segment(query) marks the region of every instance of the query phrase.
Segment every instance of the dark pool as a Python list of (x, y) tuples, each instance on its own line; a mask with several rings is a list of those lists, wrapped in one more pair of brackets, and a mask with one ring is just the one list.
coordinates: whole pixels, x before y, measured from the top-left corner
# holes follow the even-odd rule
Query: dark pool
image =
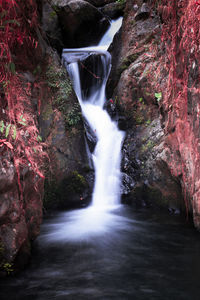
[(94, 299), (105, 300), (110, 299), (159, 300), (200, 300), (200, 234), (187, 223), (178, 216), (170, 216), (162, 214), (156, 215), (151, 210), (141, 210), (137, 211), (127, 207), (122, 207), (109, 212), (96, 213), (88, 214), (87, 210), (81, 210), (63, 213), (47, 218), (43, 224), (40, 237), (35, 243), (32, 261), (28, 269), (16, 277), (8, 280), (2, 280), (0, 284), (0, 300), (8, 300), (17, 299), (21, 300), (72, 299), (77, 300)]

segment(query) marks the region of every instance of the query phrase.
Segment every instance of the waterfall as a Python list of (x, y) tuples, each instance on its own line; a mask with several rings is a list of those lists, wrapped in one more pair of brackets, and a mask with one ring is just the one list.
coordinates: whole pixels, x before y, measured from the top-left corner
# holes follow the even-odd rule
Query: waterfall
[(120, 173), (121, 152), (121, 148), (124, 136), (124, 132), (118, 130), (116, 122), (111, 120), (110, 116), (104, 108), (104, 105), (107, 100), (105, 94), (106, 83), (111, 69), (111, 58), (110, 53), (106, 51), (113, 36), (112, 36), (118, 28), (120, 23), (119, 20), (114, 24), (114, 31), (112, 25), (100, 42), (99, 46), (74, 49), (63, 49), (63, 58), (68, 72), (81, 107), (83, 115), (86, 119), (97, 138), (97, 143), (92, 157), (95, 171), (95, 180), (94, 189), (92, 197), (92, 207), (99, 208), (112, 207), (120, 203), (121, 171)]

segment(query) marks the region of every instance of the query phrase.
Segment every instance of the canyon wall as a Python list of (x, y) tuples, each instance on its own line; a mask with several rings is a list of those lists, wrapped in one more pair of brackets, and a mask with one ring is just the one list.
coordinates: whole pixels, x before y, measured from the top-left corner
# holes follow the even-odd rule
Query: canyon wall
[[(194, 224), (199, 229), (199, 202), (200, 198), (199, 181), (200, 177), (199, 170), (200, 157), (199, 146), (199, 72), (198, 62), (199, 56), (198, 44), (195, 34), (199, 34), (195, 28), (187, 28), (193, 24), (198, 24), (199, 8), (193, 0), (190, 4), (183, 1), (177, 5), (176, 1), (139, 1), (127, 0), (122, 29), (115, 39), (110, 51), (114, 54), (112, 71), (108, 88), (108, 93), (114, 102), (121, 115), (119, 119), (119, 124), (128, 131), (123, 152), (123, 161), (124, 183), (126, 187), (124, 191), (124, 201), (142, 205), (168, 208), (173, 214), (182, 211), (193, 216)], [(186, 36), (190, 36), (189, 46)], [(191, 36), (186, 30), (194, 32)], [(195, 21), (191, 23), (191, 15)]]

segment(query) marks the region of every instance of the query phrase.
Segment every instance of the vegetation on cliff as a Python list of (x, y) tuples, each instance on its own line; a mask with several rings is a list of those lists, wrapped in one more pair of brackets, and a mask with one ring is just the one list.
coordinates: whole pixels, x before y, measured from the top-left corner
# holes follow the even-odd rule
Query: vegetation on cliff
[[(35, 1), (31, 0), (15, 0), (11, 1), (7, 0), (0, 0), (0, 62), (0, 70), (1, 110), (0, 115), (1, 126), (0, 130), (1, 138), (1, 147), (5, 147), (12, 152), (15, 167), (18, 174), (18, 183), (22, 194), (22, 189), (20, 181), (20, 168), (26, 166), (32, 169), (37, 176), (44, 177), (41, 168), (42, 162), (45, 155), (38, 131), (37, 121), (33, 116), (33, 109), (30, 97), (32, 89), (30, 82), (24, 82), (22, 75), (22, 71), (28, 66), (29, 69), (34, 68), (35, 64), (35, 53), (41, 51), (38, 46), (38, 42), (36, 30), (38, 25), (37, 8)], [(40, 110), (40, 99), (38, 99), (38, 114)], [(32, 60), (32, 65), (29, 64)]]

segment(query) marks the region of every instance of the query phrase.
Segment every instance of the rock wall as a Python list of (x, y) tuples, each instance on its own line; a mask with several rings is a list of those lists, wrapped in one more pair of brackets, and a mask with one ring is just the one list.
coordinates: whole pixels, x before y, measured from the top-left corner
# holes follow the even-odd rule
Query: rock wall
[[(192, 67), (186, 65), (186, 68), (191, 68), (189, 75), (188, 97), (185, 99), (167, 94), (168, 79), (169, 71), (166, 64), (170, 66), (172, 58), (169, 58), (166, 48), (161, 42), (163, 33), (163, 20), (158, 12), (156, 2), (150, 1), (139, 1), (127, 0), (123, 25), (121, 31), (115, 39), (110, 51), (114, 54), (113, 65), (108, 91), (121, 115), (120, 126), (127, 129), (127, 135), (124, 146), (123, 155), (124, 189), (124, 200), (135, 204), (168, 208), (172, 212), (186, 211), (193, 216), (195, 226), (199, 228), (199, 153), (199, 114), (198, 110), (199, 102), (198, 85), (197, 80), (198, 74), (196, 62)], [(182, 61), (176, 60), (176, 69), (179, 77), (183, 76), (185, 67)], [(174, 80), (171, 84), (179, 87), (179, 91), (184, 88), (180, 85), (181, 80)], [(177, 15), (181, 15), (177, 6)], [(177, 43), (177, 52), (181, 49)], [(170, 22), (170, 18), (164, 22)]]
[(50, 164), (46, 174), (44, 204), (46, 208), (65, 208), (85, 205), (90, 199), (91, 187), (90, 183), (93, 172), (89, 165), (88, 156), (86, 152), (85, 132), (79, 104), (77, 99), (73, 91), (72, 86), (65, 69), (60, 63), (60, 59), (55, 52), (48, 56), (45, 72), (43, 75), (45, 80), (45, 84), (42, 90), (41, 112), (39, 118), (39, 126), (42, 138), (48, 146), (48, 152)]

